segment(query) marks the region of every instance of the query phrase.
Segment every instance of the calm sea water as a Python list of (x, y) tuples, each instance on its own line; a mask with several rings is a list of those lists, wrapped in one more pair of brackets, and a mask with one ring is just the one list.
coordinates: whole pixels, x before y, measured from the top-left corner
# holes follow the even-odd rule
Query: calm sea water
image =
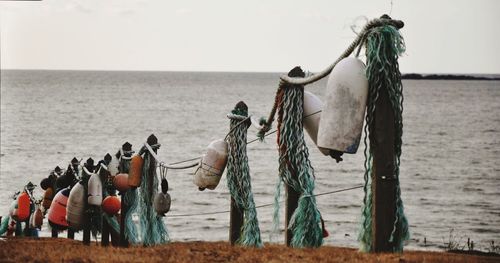
[[(226, 115), (239, 100), (245, 101), (254, 117), (267, 116), (273, 102), (279, 73), (115, 72), (48, 71), (2, 71), (1, 104), (0, 213), (7, 214), (11, 195), (30, 181), (37, 184), (57, 165), (65, 168), (73, 157), (101, 159), (106, 153), (114, 153), (127, 140), (137, 149), (152, 132), (158, 137), (161, 144), (159, 155), (165, 162), (173, 162), (200, 156), (210, 141), (224, 137), (228, 130), (229, 122)], [(500, 81), (423, 81), (404, 81), (404, 139), (401, 169), (402, 194), (412, 236), (407, 247), (423, 249), (423, 239), (427, 239), (427, 248), (436, 249), (448, 242), (451, 229), (453, 239), (463, 243), (470, 237), (478, 248), (487, 249), (491, 241), (500, 242)], [(224, 177), (216, 190), (200, 192), (192, 182), (193, 169), (170, 171), (168, 177), (171, 186), (172, 208), (165, 220), (171, 237), (174, 241), (197, 240), (226, 240), (228, 235), (229, 214), (222, 214), (173, 217), (177, 215), (222, 211), (229, 209), (229, 195)], [(331, 235), (325, 244), (355, 247), (363, 195), (362, 188), (336, 194), (319, 196), (317, 201)], [(333, 160), (320, 154), (308, 137), (312, 165), (316, 172), (316, 194), (363, 184), (363, 155), (361, 149), (357, 154), (345, 156), (344, 161), (338, 164)], [(248, 152), (256, 205), (272, 203), (277, 174), (277, 155), (275, 135), (270, 135), (264, 143), (249, 144)], [(272, 223), (272, 207), (258, 208), (258, 216), (264, 240), (268, 242)], [(326, 82), (321, 82), (306, 88), (322, 98)], [(250, 128), (249, 139), (255, 138), (256, 129)], [(41, 236), (49, 236), (45, 226)], [(36, 194), (41, 197), (42, 189), (36, 189)]]

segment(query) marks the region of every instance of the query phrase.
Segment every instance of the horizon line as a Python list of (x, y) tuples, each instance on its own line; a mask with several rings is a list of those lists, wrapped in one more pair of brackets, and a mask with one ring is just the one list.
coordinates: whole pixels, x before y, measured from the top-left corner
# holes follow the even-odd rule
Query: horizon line
[[(106, 69), (36, 69), (32, 68), (28, 69), (12, 68), (8, 68), (6, 69), (0, 69), (0, 71), (72, 71), (95, 72), (165, 72), (194, 73), (254, 73), (277, 74), (285, 74), (285, 71), (281, 72), (277, 71), (235, 71), (213, 70), (126, 70), (114, 69), (110, 70)], [(410, 74), (433, 75), (431, 74), (440, 75), (500, 75), (500, 73), (432, 73), (424, 72), (426, 73), (418, 72), (401, 72), (401, 74)]]

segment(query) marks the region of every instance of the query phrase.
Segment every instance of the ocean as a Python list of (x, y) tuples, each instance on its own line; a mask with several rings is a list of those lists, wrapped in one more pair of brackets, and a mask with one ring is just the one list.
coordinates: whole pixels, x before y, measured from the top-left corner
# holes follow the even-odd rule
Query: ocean
[[(30, 181), (38, 185), (57, 165), (65, 169), (72, 158), (101, 160), (107, 152), (113, 154), (128, 140), (136, 151), (151, 133), (155, 134), (161, 144), (159, 156), (166, 164), (201, 156), (211, 141), (224, 138), (229, 128), (229, 121), (226, 116), (238, 101), (243, 101), (248, 105), (250, 114), (257, 118), (268, 115), (271, 109), (280, 73), (143, 72), (67, 71), (33, 71), (3, 70), (1, 74), (1, 141), (0, 172), (0, 215), (7, 215), (12, 195)], [(405, 248), (412, 249), (442, 249), (450, 240), (465, 245), (469, 237), (477, 249), (488, 250), (491, 241), (500, 242), (500, 81), (468, 81), (404, 80), (404, 129), (400, 177), (402, 196), (410, 226), (411, 238)], [(224, 175), (217, 189), (201, 191), (191, 182), (194, 169), (168, 171), (168, 177), (173, 205), (165, 220), (172, 241), (201, 241), (228, 240), (229, 213), (202, 215), (197, 214), (228, 211), (230, 199)], [(330, 235), (324, 242), (328, 245), (358, 247), (357, 236), (360, 223), (363, 189), (357, 189), (333, 194), (318, 196), (317, 202)], [(363, 185), (363, 146), (356, 154), (346, 155), (341, 163), (322, 155), (306, 134), (306, 139), (315, 173), (317, 194)], [(254, 197), (257, 205), (272, 203), (277, 179), (278, 155), (275, 135), (269, 135), (264, 141), (247, 145)], [(258, 217), (264, 241), (269, 242), (272, 228), (272, 206), (258, 208)], [(325, 80), (305, 88), (323, 99)], [(250, 127), (247, 139), (254, 139), (257, 129)], [(273, 237), (272, 242), (283, 242), (283, 234)], [(45, 224), (40, 236), (51, 236)], [(44, 192), (37, 187), (35, 196), (41, 196)]]

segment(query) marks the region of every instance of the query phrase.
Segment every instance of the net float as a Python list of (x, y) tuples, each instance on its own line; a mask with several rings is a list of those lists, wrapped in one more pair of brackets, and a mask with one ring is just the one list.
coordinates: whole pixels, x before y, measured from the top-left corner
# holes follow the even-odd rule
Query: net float
[(202, 158), (197, 169), (194, 174), (193, 180), (194, 184), (198, 186), (201, 191), (207, 188), (212, 190), (216, 188), (220, 180), (226, 166), (228, 158), (228, 144), (224, 140), (220, 139), (212, 142), (208, 145), (206, 154)]
[(85, 207), (85, 191), (84, 187), (81, 182), (76, 184), (71, 190), (68, 199), (67, 204), (66, 219), (70, 227), (75, 230), (80, 230), (83, 226)]
[(368, 93), (368, 81), (365, 74), (365, 65), (360, 59), (349, 57), (340, 61), (332, 71), (327, 82), (326, 93), (326, 98), (319, 125), (317, 143), (319, 147), (325, 148), (345, 153), (353, 154), (357, 152), (362, 132)]
[(95, 205), (100, 206), (102, 203), (102, 183), (100, 178), (98, 174), (93, 173), (90, 177), (90, 178), (88, 182), (88, 191), (87, 189), (88, 197), (88, 204), (91, 205)]
[(116, 196), (108, 196), (103, 200), (102, 205), (102, 207), (103, 211), (110, 215), (115, 215), (119, 212), (121, 207), (121, 203), (120, 199)]
[(128, 181), (128, 185), (131, 187), (136, 187), (140, 186), (141, 182), (142, 173), (142, 169), (144, 162), (143, 158), (139, 155), (134, 155), (131, 159), (130, 164)]

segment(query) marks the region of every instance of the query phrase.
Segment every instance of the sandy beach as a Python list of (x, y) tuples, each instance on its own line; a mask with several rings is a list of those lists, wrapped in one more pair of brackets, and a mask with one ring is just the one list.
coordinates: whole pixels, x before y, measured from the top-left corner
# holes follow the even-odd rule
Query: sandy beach
[(486, 256), (468, 255), (440, 252), (412, 251), (406, 251), (402, 254), (372, 254), (360, 253), (356, 249), (328, 246), (324, 246), (318, 249), (293, 249), (280, 245), (267, 245), (262, 249), (248, 248), (233, 246), (226, 242), (174, 242), (169, 244), (151, 247), (132, 247), (126, 248), (102, 247), (94, 242), (89, 246), (82, 245), (81, 241), (77, 241), (60, 238), (56, 239), (50, 238), (31, 239), (27, 238), (9, 238), (0, 240), (0, 262), (367, 262), (496, 262), (500, 262), (500, 256)]

